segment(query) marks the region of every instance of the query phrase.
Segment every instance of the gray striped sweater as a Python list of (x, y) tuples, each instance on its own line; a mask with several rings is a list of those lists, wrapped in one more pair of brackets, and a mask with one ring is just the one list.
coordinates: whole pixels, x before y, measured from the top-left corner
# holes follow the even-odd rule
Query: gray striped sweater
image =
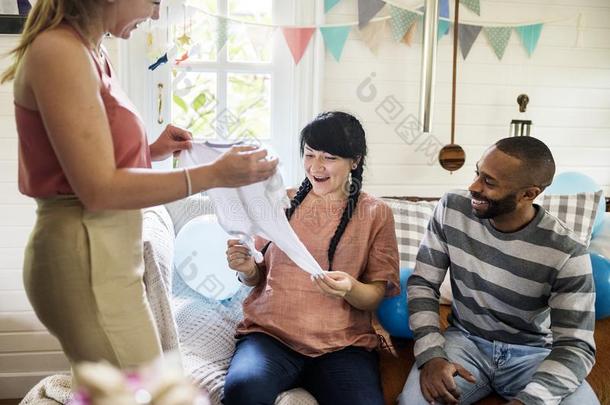
[(418, 367), (435, 357), (447, 357), (443, 348), (444, 340), (439, 327), (439, 289), (448, 268), (453, 294), (452, 312), (449, 322), (485, 339), (514, 344), (547, 347), (551, 349), (549, 356), (543, 361), (530, 382), (516, 398), (527, 404), (555, 404), (578, 387), (590, 371), (594, 363), (595, 347), (593, 336), (595, 295), (589, 256), (574, 234), (554, 217), (540, 207), (535, 217), (525, 228), (513, 233), (502, 233), (494, 229), (488, 219), (480, 219), (473, 215), (468, 191), (447, 193), (437, 205), (419, 249), (414, 274), (408, 279), (408, 299), (410, 328), (414, 331), (416, 363)]

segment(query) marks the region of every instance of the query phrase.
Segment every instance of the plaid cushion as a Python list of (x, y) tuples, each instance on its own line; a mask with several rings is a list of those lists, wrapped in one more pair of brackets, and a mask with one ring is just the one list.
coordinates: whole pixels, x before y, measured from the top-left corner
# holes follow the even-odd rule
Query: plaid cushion
[(591, 237), (592, 228), (595, 221), (597, 210), (603, 193), (601, 190), (597, 192), (580, 193), (567, 195), (566, 194), (550, 195), (544, 194), (535, 201), (546, 209), (551, 214), (555, 216), (569, 228), (574, 231), (578, 239), (588, 247)]
[(416, 202), (389, 198), (382, 199), (390, 206), (393, 212), (395, 223), (395, 227), (400, 257), (400, 268), (414, 268), (417, 254), (420, 243), (424, 236), (429, 219), (432, 217), (433, 211), (438, 201), (420, 201)]

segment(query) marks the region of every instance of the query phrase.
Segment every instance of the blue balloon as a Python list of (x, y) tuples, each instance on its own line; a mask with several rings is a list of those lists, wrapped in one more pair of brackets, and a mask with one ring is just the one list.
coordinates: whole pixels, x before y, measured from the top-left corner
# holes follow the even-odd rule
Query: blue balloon
[(412, 338), (413, 334), (409, 326), (409, 317), (407, 299), (407, 281), (413, 270), (409, 268), (400, 269), (400, 284), (401, 290), (400, 295), (392, 297), (384, 298), (377, 309), (377, 316), (380, 323), (387, 332), (392, 336), (406, 338)]
[[(564, 194), (574, 194), (586, 192), (596, 192), (602, 189), (590, 176), (577, 172), (564, 172), (555, 176), (551, 185), (546, 189), (545, 193), (549, 195)], [(605, 196), (603, 192), (597, 210), (596, 216), (592, 230), (592, 236), (595, 236), (602, 226), (605, 209)]]
[(207, 298), (222, 300), (230, 298), (238, 291), (241, 286), (235, 272), (229, 268), (226, 257), (227, 241), (230, 237), (218, 223), (214, 215), (205, 215), (189, 221), (179, 232), (176, 238), (175, 244), (174, 267), (176, 271), (189, 287)]
[(590, 253), (593, 276), (596, 292), (596, 299), (595, 303), (596, 319), (602, 319), (610, 316), (610, 260), (601, 255), (594, 253)]

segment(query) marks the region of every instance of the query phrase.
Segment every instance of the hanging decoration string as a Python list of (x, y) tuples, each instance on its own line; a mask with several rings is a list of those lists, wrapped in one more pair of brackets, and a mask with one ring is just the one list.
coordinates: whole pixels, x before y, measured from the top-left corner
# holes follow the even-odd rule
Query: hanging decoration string
[[(301, 28), (341, 27), (350, 26), (358, 26), (360, 22), (356, 21), (341, 23), (337, 23), (318, 25), (314, 24), (294, 25), (274, 24), (246, 21), (231, 17), (210, 12), (198, 4), (187, 2), (187, 6), (193, 8), (202, 13), (211, 17), (224, 19), (235, 23), (258, 26), (276, 28), (280, 27)], [(486, 21), (464, 20), (459, 24), (471, 25), (475, 25), (483, 27), (511, 27), (524, 26), (538, 24), (546, 24), (570, 20), (577, 17), (577, 15), (556, 17), (533, 21), (505, 22)], [(423, 16), (424, 11), (416, 10), (405, 7), (389, 1), (385, 1), (386, 4)], [(373, 23), (386, 20), (391, 20), (391, 16), (372, 18), (369, 23)], [(445, 17), (439, 17), (440, 20), (452, 22), (451, 18)]]

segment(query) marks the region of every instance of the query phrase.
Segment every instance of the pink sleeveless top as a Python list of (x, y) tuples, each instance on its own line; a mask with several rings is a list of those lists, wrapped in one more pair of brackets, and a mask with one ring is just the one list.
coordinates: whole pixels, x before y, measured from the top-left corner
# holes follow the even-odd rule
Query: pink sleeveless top
[[(19, 189), (23, 194), (37, 198), (42, 198), (74, 193), (52, 147), (39, 111), (30, 110), (15, 103), (15, 114), (19, 143), (19, 156), (18, 177)], [(111, 132), (117, 168), (151, 168), (151, 159), (144, 125), (135, 108), (125, 93), (121, 89), (112, 68), (107, 61), (102, 68), (89, 50), (98, 71), (101, 81), (100, 93), (105, 107)], [(79, 34), (70, 27), (73, 32), (82, 40)], [(104, 60), (109, 60), (104, 51)]]

